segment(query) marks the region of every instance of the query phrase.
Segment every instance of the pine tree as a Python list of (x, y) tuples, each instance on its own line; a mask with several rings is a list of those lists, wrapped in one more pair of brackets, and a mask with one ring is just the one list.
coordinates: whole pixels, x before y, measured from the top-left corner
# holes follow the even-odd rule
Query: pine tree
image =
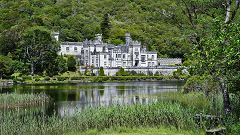
[(107, 12), (105, 15), (104, 13), (103, 21), (101, 23), (101, 29), (103, 37), (103, 40), (106, 42), (109, 38), (110, 34), (111, 24), (109, 19), (109, 15)]

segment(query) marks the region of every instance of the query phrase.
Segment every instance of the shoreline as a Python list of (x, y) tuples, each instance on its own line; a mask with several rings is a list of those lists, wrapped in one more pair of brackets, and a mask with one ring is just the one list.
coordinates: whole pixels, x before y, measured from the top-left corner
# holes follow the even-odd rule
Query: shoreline
[[(20, 82), (16, 82), (12, 85), (53, 85), (70, 84), (88, 83), (113, 83), (136, 82), (143, 82), (141, 81), (148, 82), (161, 82), (168, 81), (183, 82), (187, 80), (185, 79), (181, 79), (169, 78), (165, 79), (167, 78), (147, 77), (143, 79), (142, 76), (131, 78), (133, 77), (128, 78), (128, 76), (124, 76), (122, 79), (121, 77), (117, 79), (112, 79), (112, 77), (111, 77), (105, 76), (107, 77), (88, 77), (84, 79), (78, 80), (70, 80), (72, 79), (60, 81), (56, 80), (44, 81), (30, 81)], [(103, 79), (104, 80), (97, 80), (99, 79)], [(104, 79), (102, 78), (107, 78), (106, 80)]]
[(13, 86), (14, 85), (14, 81), (12, 80), (0, 80), (0, 87), (4, 87)]

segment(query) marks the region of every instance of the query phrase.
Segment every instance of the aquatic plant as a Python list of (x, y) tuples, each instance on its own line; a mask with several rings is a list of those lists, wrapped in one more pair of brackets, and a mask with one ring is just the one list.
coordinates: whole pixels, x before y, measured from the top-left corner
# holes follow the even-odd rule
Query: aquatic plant
[(10, 113), (5, 113), (1, 112), (0, 119), (0, 124), (1, 130), (0, 134), (16, 134), (20, 135), (37, 134), (61, 134), (69, 132), (78, 132), (85, 131), (89, 129), (96, 129), (100, 130), (108, 128), (119, 127), (139, 127), (150, 126), (154, 127), (159, 126), (173, 126), (179, 129), (194, 129), (193, 110), (184, 108), (180, 104), (174, 103), (170, 103), (159, 102), (150, 104), (143, 105), (139, 104), (131, 105), (127, 105), (119, 106), (121, 105), (116, 105), (109, 107), (88, 108), (76, 114), (72, 117), (66, 117), (61, 118), (56, 115), (50, 116), (45, 116), (44, 112), (37, 115), (33, 113), (32, 115), (13, 115)]
[(43, 94), (20, 94), (13, 93), (9, 94), (0, 94), (0, 109), (13, 108), (21, 107), (25, 107), (37, 105), (41, 105), (42, 104), (50, 101), (50, 99), (47, 95)]

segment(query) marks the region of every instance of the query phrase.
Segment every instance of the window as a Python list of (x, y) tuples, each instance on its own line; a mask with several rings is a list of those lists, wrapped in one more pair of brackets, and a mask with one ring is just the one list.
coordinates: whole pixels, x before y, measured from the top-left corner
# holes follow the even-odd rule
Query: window
[(152, 55), (152, 60), (154, 60), (154, 55)]
[(104, 59), (108, 58), (106, 57), (108, 56), (104, 55)]
[(145, 55), (141, 55), (141, 61), (143, 62), (147, 61), (145, 59)]
[(104, 62), (104, 66), (108, 65), (107, 64), (107, 62)]
[(151, 67), (151, 62), (148, 62), (148, 67)]
[(123, 54), (123, 59), (125, 59), (125, 54)]
[(77, 47), (74, 47), (74, 51), (76, 52), (77, 51)]
[(118, 54), (118, 58), (121, 58), (121, 54)]
[(66, 47), (66, 51), (69, 51), (69, 47)]

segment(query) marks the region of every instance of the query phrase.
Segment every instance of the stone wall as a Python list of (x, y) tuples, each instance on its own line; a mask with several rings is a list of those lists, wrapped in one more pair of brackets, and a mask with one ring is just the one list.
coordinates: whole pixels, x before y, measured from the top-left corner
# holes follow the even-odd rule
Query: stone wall
[[(161, 66), (157, 67), (153, 67), (139, 68), (124, 68), (125, 71), (134, 71), (138, 73), (142, 73), (147, 74), (150, 72), (154, 74), (157, 72), (164, 75), (169, 75), (173, 74), (174, 71), (178, 71), (176, 70), (180, 67), (175, 66), (177, 67), (165, 66)], [(120, 68), (104, 68), (104, 71), (105, 75), (112, 76), (116, 75), (116, 72), (118, 72)], [(94, 68), (93, 70), (93, 74), (94, 72), (97, 76), (99, 73), (99, 68)], [(80, 71), (83, 75), (86, 69), (84, 68), (80, 68)]]
[(182, 59), (180, 58), (159, 58), (158, 61), (159, 65), (163, 65), (161, 66), (166, 65), (178, 65), (182, 64)]

